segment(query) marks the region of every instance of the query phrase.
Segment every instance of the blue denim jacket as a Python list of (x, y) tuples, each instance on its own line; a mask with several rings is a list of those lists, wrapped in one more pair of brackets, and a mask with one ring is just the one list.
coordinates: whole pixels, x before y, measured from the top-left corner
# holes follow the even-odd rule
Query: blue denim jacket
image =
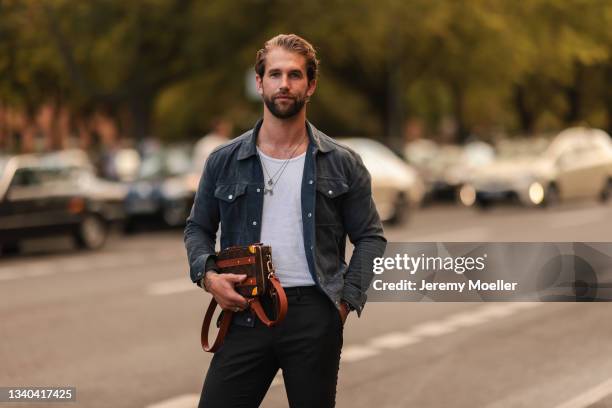
[[(373, 277), (372, 264), (374, 258), (383, 255), (386, 245), (382, 227), (371, 193), (371, 178), (360, 157), (350, 149), (341, 145), (306, 122), (309, 144), (307, 149), (301, 189), (301, 200), (304, 244), (309, 271), (317, 285), (338, 308), (343, 299), (360, 315), (366, 301), (366, 291)], [(199, 282), (204, 277), (206, 261), (215, 254), (216, 232), (221, 224), (221, 248), (258, 242), (260, 238), (264, 194), (264, 179), (261, 165), (256, 153), (256, 140), (262, 121), (260, 120), (253, 129), (215, 150), (208, 158), (185, 230), (185, 239), (192, 281)], [(345, 246), (347, 234), (355, 249), (347, 266), (345, 259)]]

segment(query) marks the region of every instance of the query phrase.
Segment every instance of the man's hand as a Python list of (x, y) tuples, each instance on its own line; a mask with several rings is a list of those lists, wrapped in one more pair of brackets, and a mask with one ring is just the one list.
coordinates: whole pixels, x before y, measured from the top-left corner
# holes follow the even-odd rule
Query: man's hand
[(235, 312), (245, 310), (248, 306), (248, 301), (233, 288), (235, 284), (243, 281), (247, 276), (243, 274), (239, 275), (229, 273), (219, 274), (213, 271), (208, 271), (205, 276), (204, 283), (205, 289), (212, 294), (216, 301), (223, 310), (229, 310)]
[(341, 318), (342, 324), (344, 326), (346, 320), (350, 312), (350, 309), (346, 302), (342, 301), (341, 303), (340, 301), (340, 310), (339, 310)]

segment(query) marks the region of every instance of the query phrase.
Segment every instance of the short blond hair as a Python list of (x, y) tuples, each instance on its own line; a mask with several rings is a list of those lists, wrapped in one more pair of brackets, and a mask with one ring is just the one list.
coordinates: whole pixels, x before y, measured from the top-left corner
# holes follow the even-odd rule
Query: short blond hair
[(265, 72), (265, 62), (267, 54), (274, 48), (279, 47), (291, 52), (297, 53), (305, 57), (306, 61), (306, 71), (309, 82), (317, 78), (319, 61), (316, 56), (316, 51), (310, 43), (298, 35), (292, 34), (281, 34), (272, 38), (265, 42), (263, 48), (258, 51), (256, 55), (256, 59), (254, 69), (258, 76), (263, 77)]

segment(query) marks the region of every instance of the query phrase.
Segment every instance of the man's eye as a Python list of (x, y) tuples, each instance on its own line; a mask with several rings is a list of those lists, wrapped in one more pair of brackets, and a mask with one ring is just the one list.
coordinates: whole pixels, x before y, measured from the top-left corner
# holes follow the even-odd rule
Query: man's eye
[(272, 73), (271, 72), (270, 77), (277, 77), (280, 75), (277, 73)]

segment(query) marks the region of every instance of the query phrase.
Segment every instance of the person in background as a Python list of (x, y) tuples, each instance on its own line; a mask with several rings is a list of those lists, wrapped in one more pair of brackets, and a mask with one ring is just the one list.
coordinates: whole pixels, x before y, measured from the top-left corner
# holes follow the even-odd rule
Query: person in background
[(193, 155), (194, 171), (201, 175), (205, 164), (205, 163), (209, 156), (216, 148), (230, 140), (233, 129), (233, 124), (225, 119), (215, 119), (212, 124), (211, 128), (211, 132), (202, 137), (195, 145)]

